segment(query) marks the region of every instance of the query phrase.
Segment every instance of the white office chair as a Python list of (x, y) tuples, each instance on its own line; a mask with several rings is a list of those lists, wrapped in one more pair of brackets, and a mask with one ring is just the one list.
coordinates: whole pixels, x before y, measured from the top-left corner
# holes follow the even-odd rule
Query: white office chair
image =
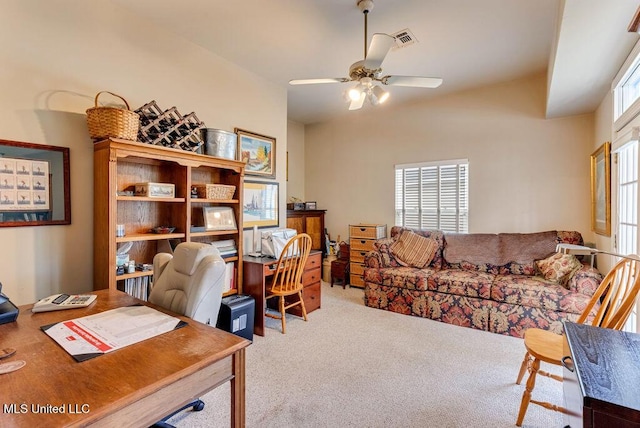
[[(183, 242), (176, 247), (173, 255), (166, 253), (160, 253), (155, 256), (153, 262), (153, 287), (149, 296), (149, 302), (197, 321), (215, 326), (217, 322), (223, 291), (225, 271), (225, 264), (216, 247), (208, 244), (191, 242)], [(204, 409), (204, 402), (198, 399), (186, 404), (153, 426), (156, 427), (172, 427), (165, 421), (188, 407), (192, 407), (195, 412)]]

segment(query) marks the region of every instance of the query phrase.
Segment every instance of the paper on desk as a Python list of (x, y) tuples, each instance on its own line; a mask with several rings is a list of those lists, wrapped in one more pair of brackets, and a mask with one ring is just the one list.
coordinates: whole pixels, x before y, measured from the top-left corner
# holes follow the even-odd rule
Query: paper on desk
[(43, 331), (53, 339), (77, 361), (83, 361), (124, 347), (170, 331), (181, 327), (187, 324), (178, 318), (168, 315), (149, 307), (141, 305), (136, 305), (114, 309), (91, 315), (41, 327)]

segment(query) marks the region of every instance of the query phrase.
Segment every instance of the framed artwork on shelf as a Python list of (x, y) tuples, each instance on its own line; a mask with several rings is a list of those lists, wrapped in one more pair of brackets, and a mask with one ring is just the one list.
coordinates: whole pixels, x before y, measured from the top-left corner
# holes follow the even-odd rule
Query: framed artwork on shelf
[(207, 231), (222, 230), (236, 230), (237, 226), (232, 208), (228, 207), (218, 207), (208, 206), (203, 208), (203, 213), (205, 224), (205, 228)]
[(279, 209), (278, 204), (278, 183), (274, 182), (246, 181), (244, 183), (243, 204), (243, 228), (246, 229), (256, 226), (260, 228), (275, 227), (279, 226), (278, 213)]
[(69, 148), (5, 140), (0, 140), (0, 227), (52, 225), (71, 224), (70, 196), (70, 175)]
[(611, 142), (606, 142), (590, 156), (591, 170), (591, 229), (596, 233), (605, 236), (611, 236), (611, 213), (610, 170), (610, 152)]
[(275, 179), (276, 175), (275, 164), (275, 151), (276, 139), (237, 128), (234, 129), (238, 137), (238, 151), (240, 160), (246, 162), (245, 175), (253, 175)]

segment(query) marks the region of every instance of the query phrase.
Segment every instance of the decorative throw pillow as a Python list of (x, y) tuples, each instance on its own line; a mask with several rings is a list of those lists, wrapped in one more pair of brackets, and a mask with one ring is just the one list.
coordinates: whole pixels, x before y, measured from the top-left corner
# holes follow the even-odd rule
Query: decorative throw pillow
[(389, 247), (391, 252), (399, 263), (404, 266), (416, 267), (421, 269), (427, 266), (433, 259), (438, 248), (438, 244), (435, 240), (422, 236), (410, 231), (405, 230), (400, 235)]
[(540, 272), (546, 280), (557, 283), (568, 289), (568, 282), (575, 273), (578, 270), (582, 267), (582, 263), (573, 255), (569, 254), (555, 253), (543, 260), (536, 261), (536, 265)]

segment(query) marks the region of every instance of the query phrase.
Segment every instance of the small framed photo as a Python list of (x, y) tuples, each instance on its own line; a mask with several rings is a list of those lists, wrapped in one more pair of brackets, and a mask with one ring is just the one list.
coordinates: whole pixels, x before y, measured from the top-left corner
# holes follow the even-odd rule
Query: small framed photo
[(203, 212), (205, 227), (206, 231), (223, 230), (236, 230), (237, 226), (232, 208), (228, 207), (203, 207)]
[(316, 210), (317, 208), (317, 203), (314, 201), (310, 202), (305, 202), (305, 210)]

